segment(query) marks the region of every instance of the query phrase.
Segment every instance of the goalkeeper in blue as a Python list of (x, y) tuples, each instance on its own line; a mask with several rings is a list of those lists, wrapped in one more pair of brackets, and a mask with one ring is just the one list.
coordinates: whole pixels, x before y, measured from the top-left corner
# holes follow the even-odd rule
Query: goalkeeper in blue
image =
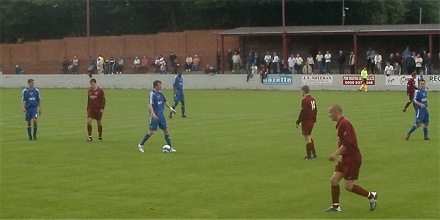
[[(30, 140), (37, 140), (37, 121), (38, 115), (41, 115), (41, 102), (40, 93), (38, 89), (39, 88), (34, 87), (34, 79), (30, 79), (26, 82), (28, 82), (28, 87), (24, 89), (23, 89), (21, 101), (22, 109), (25, 114), (25, 119), (27, 122), (27, 131), (29, 139)], [(32, 124), (33, 126), (33, 134), (32, 131)]]
[(423, 124), (424, 124), (423, 130), (424, 136), (424, 140), (430, 140), (428, 135), (429, 113), (427, 108), (428, 106), (427, 96), (426, 83), (424, 79), (421, 79), (419, 83), (419, 88), (415, 91), (414, 96), (413, 103), (415, 106), (416, 110), (415, 123), (410, 129), (406, 135), (405, 140), (409, 140), (410, 135), (419, 127)]
[[(185, 104), (183, 88), (183, 82), (182, 73), (180, 72), (174, 77), (173, 81), (174, 99), (174, 104), (172, 107), (174, 110), (178, 105), (180, 101), (181, 104), (181, 110), (182, 118), (186, 118), (185, 111)], [(169, 118), (172, 118), (173, 111), (170, 111), (169, 116)]]

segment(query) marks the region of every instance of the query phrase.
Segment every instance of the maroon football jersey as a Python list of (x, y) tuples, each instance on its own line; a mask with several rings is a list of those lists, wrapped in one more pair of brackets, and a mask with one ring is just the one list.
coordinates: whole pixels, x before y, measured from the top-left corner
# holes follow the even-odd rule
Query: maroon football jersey
[(91, 89), (88, 90), (88, 102), (87, 109), (91, 109), (89, 108), (96, 109), (104, 109), (105, 107), (106, 101), (104, 91), (99, 87), (98, 86), (95, 90)]
[(357, 139), (355, 131), (351, 123), (343, 117), (341, 117), (336, 126), (338, 139), (338, 147), (342, 147), (340, 146), (343, 145), (347, 148), (346, 149), (341, 155), (350, 155), (359, 151)]
[(414, 94), (415, 90), (415, 80), (412, 78), (410, 78), (407, 83), (407, 94), (412, 96)]
[(316, 102), (312, 96), (308, 95), (307, 95), (303, 97), (302, 102), (302, 108), (300, 114), (299, 114), (297, 122), (303, 122), (301, 121), (311, 120), (315, 122), (316, 122), (317, 108)]

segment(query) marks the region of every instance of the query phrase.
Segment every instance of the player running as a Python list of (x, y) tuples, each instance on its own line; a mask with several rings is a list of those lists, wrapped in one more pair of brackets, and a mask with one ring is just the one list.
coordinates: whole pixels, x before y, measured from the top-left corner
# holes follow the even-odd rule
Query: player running
[[(23, 89), (21, 101), (22, 107), (22, 109), (25, 114), (25, 119), (27, 122), (27, 131), (29, 139), (30, 140), (37, 140), (37, 121), (38, 115), (41, 115), (41, 99), (39, 89), (34, 87), (34, 79), (30, 79), (26, 82), (28, 82), (28, 88)], [(32, 133), (32, 129), (31, 125), (33, 124), (33, 136)]]
[[(412, 73), (411, 78), (408, 80), (407, 85), (407, 90), (406, 92), (409, 99), (408, 100), (402, 111), (405, 112), (406, 112), (407, 107), (413, 102), (415, 90), (418, 89), (415, 86), (415, 79), (417, 76), (416, 72)], [(414, 109), (416, 109), (415, 105), (413, 104)]]

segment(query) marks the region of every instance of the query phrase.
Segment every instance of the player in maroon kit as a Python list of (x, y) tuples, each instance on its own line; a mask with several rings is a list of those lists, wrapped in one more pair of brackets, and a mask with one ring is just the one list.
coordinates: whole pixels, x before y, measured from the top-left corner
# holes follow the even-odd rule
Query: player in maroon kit
[(351, 123), (342, 116), (342, 109), (340, 105), (331, 105), (328, 109), (328, 115), (332, 120), (337, 122), (336, 126), (338, 139), (338, 150), (331, 154), (329, 158), (330, 161), (335, 161), (340, 155), (340, 159), (335, 167), (333, 175), (331, 178), (331, 184), (332, 206), (326, 210), (327, 212), (336, 211), (341, 211), (339, 203), (339, 198), (340, 190), (339, 183), (342, 178), (344, 178), (344, 187), (346, 190), (368, 198), (370, 202), (370, 211), (373, 211), (377, 205), (377, 192), (369, 192), (358, 185), (354, 185), (354, 181), (358, 179), (359, 172), (362, 162), (362, 157), (359, 149), (355, 131)]
[(309, 94), (310, 90), (308, 86), (304, 85), (301, 89), (301, 92), (303, 96), (301, 107), (301, 111), (296, 122), (296, 129), (301, 122), (302, 132), (305, 139), (306, 145), (306, 155), (303, 159), (309, 160), (317, 157), (317, 156), (313, 140), (311, 136), (314, 124), (316, 123), (317, 107), (315, 99)]
[[(406, 92), (409, 99), (408, 100), (403, 110), (401, 111), (406, 112), (407, 107), (413, 102), (413, 99), (416, 88), (417, 89), (415, 85), (415, 79), (417, 76), (416, 72), (415, 72), (410, 76), (413, 77), (409, 79), (407, 83), (407, 92)], [(414, 109), (415, 109), (414, 103), (413, 105)]]
[(106, 102), (105, 95), (103, 89), (97, 86), (96, 83), (96, 79), (92, 78), (90, 81), (90, 87), (88, 91), (87, 115), (87, 126), (88, 136), (87, 141), (90, 142), (92, 141), (92, 119), (93, 119), (97, 120), (98, 130), (98, 137), (99, 141), (102, 141), (102, 115), (104, 111)]

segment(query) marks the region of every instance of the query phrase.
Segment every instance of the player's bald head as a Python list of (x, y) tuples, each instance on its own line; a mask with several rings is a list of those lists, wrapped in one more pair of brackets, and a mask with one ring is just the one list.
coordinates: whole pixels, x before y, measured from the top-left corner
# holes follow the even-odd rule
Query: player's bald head
[(334, 104), (332, 105), (328, 108), (329, 112), (334, 112), (340, 114), (342, 114), (342, 108), (341, 106), (337, 104)]

